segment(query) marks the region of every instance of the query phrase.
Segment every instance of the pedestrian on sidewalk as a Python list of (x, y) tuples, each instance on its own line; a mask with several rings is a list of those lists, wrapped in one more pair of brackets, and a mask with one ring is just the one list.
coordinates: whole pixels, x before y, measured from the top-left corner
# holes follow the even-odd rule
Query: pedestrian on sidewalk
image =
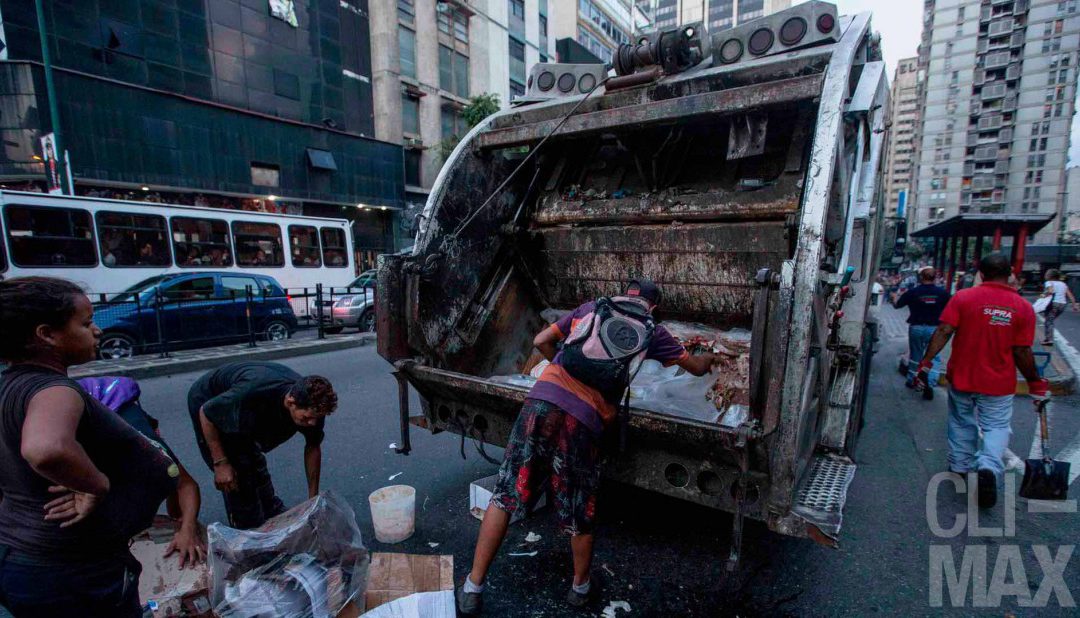
[[(596, 492), (600, 481), (601, 439), (618, 416), (617, 407), (630, 379), (617, 368), (621, 365), (594, 357), (589, 348), (600, 331), (618, 333), (618, 343), (628, 348), (619, 361), (654, 359), (668, 366), (678, 365), (697, 377), (708, 373), (718, 357), (713, 353), (691, 356), (662, 325), (654, 325), (650, 314), (661, 301), (660, 289), (649, 280), (630, 281), (624, 296), (597, 299), (580, 306), (537, 335), (532, 343), (549, 363), (529, 393), (512, 430), (494, 491), (480, 528), (471, 571), (455, 594), (460, 615), (480, 614), (487, 572), (506, 534), (512, 514), (527, 514), (545, 488), (549, 488), (560, 528), (570, 537), (574, 576), (566, 601), (576, 607), (584, 607), (597, 593), (591, 577)], [(603, 327), (610, 320), (622, 320), (610, 329)], [(556, 346), (564, 341), (561, 351)]]
[(92, 397), (67, 374), (69, 368), (95, 359), (101, 331), (94, 323), (92, 303), (77, 285), (65, 280), (45, 277), (22, 277), (0, 282), (0, 358), (10, 365), (0, 377), (0, 605), (19, 617), (52, 618), (83, 616), (90, 618), (137, 618), (143, 616), (137, 588), (141, 565), (127, 549), (132, 536), (150, 526), (164, 498), (176, 488), (176, 464), (169, 456)]
[[(908, 365), (908, 377), (905, 385), (914, 389), (918, 366), (939, 323), (940, 316), (949, 298), (947, 292), (935, 283), (937, 273), (932, 266), (925, 266), (918, 270), (919, 285), (907, 291), (900, 297), (895, 305), (898, 308), (909, 307), (908, 325), (909, 348)], [(925, 386), (922, 391), (925, 400), (933, 400), (933, 385), (938, 383), (940, 371), (940, 357), (936, 354), (933, 358), (933, 364)]]
[(230, 527), (242, 529), (254, 528), (287, 509), (275, 492), (264, 455), (286, 441), (298, 432), (305, 436), (304, 461), (309, 498), (318, 494), (321, 474), (321, 446), (324, 436), (325, 417), (334, 412), (337, 406), (337, 396), (328, 380), (319, 376), (301, 376), (284, 365), (268, 362), (238, 362), (225, 365), (205, 374), (192, 385), (188, 395), (188, 410), (202, 457), (214, 475), (214, 484), (222, 493)]
[(1075, 297), (1063, 279), (1060, 271), (1056, 269), (1051, 269), (1046, 272), (1044, 290), (1039, 298), (1050, 297), (1051, 301), (1043, 313), (1044, 317), (1044, 337), (1042, 342), (1043, 346), (1053, 346), (1054, 324), (1056, 318), (1064, 312), (1068, 304), (1072, 304), (1074, 310), (1080, 310), (1080, 305)]
[[(961, 290), (948, 303), (918, 369), (916, 380), (922, 384), (928, 380), (934, 358), (955, 334), (946, 374), (950, 386), (948, 396), (948, 459), (950, 470), (958, 474), (977, 472), (978, 502), (981, 508), (990, 508), (997, 502), (997, 488), (1004, 472), (1003, 455), (1009, 444), (1017, 370), (1024, 376), (1030, 393), (1037, 403), (1049, 399), (1049, 383), (1037, 373), (1031, 348), (1035, 333), (1035, 315), (1032, 306), (1008, 283), (1011, 269), (1009, 260), (998, 252), (982, 259), (979, 266), (984, 282), (977, 287)], [(982, 448), (978, 449), (980, 429), (983, 434)]]

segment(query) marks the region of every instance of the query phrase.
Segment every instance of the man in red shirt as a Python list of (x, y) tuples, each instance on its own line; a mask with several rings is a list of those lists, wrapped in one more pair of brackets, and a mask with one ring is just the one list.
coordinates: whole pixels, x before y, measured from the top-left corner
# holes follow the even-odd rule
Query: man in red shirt
[[(580, 328), (589, 328), (589, 319), (597, 310), (597, 300), (580, 306), (538, 334), (533, 344), (550, 363), (530, 391), (513, 428), (498, 475), (494, 492), (482, 521), (470, 573), (456, 593), (459, 615), (480, 614), (487, 572), (505, 536), (512, 514), (527, 512), (545, 488), (549, 489), (560, 528), (570, 537), (574, 576), (567, 600), (572, 606), (583, 607), (595, 596), (590, 577), (596, 497), (595, 493), (600, 481), (600, 445), (602, 433), (615, 421), (618, 400), (625, 385), (611, 384), (615, 397), (604, 395), (571, 374), (564, 362), (565, 348), (561, 352), (556, 346)], [(712, 353), (691, 356), (662, 325), (657, 325), (644, 351), (644, 358), (656, 360), (667, 366), (677, 365), (697, 376), (707, 374), (719, 356)], [(661, 300), (661, 291), (649, 280), (634, 280), (629, 283), (624, 297), (612, 298), (614, 302), (634, 305), (649, 315)]]
[[(997, 501), (997, 486), (1004, 472), (1003, 457), (1011, 434), (1012, 406), (1018, 368), (1026, 379), (1030, 393), (1037, 402), (1048, 398), (1048, 382), (1038, 375), (1031, 350), (1035, 332), (1035, 315), (1032, 307), (1008, 283), (1012, 267), (1005, 256), (995, 253), (982, 259), (979, 266), (983, 281), (981, 285), (959, 291), (947, 304), (940, 318), (940, 323), (919, 366), (916, 380), (925, 385), (932, 365), (932, 360), (955, 334), (946, 374), (949, 384), (948, 459), (951, 472), (965, 474), (977, 471), (979, 504), (982, 509), (992, 507)], [(978, 451), (979, 429), (983, 431), (983, 447)]]

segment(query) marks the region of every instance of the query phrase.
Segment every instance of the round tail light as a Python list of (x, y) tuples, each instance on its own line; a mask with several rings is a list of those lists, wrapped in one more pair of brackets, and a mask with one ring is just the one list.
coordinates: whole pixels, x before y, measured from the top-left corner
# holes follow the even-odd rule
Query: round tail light
[(800, 42), (804, 37), (807, 31), (807, 23), (802, 17), (793, 17), (784, 22), (780, 30), (779, 36), (781, 43), (787, 46), (791, 46)]
[(574, 75), (570, 73), (563, 73), (558, 79), (558, 86), (559, 90), (565, 93), (571, 92), (574, 88), (577, 81)]
[(740, 59), (743, 53), (743, 43), (738, 39), (732, 38), (724, 42), (720, 49), (720, 59), (723, 64), (730, 64), (736, 62)]
[(587, 93), (594, 89), (596, 86), (597, 81), (595, 76), (589, 72), (580, 77), (578, 84), (578, 89), (580, 93)]
[(765, 53), (772, 47), (774, 40), (774, 35), (771, 30), (764, 28), (760, 28), (753, 33), (749, 39), (748, 48), (749, 52), (754, 55), (760, 55)]
[(831, 14), (823, 14), (818, 17), (816, 24), (818, 30), (822, 33), (827, 33), (832, 31), (835, 26), (835, 17)]
[(542, 91), (549, 91), (555, 84), (555, 77), (553, 73), (549, 71), (542, 71), (537, 78), (537, 86)]

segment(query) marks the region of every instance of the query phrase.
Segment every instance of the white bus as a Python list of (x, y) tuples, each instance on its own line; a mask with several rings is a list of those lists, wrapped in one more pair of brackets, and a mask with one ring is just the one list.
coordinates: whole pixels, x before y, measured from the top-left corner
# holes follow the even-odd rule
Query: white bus
[(356, 278), (350, 222), (345, 220), (82, 197), (58, 196), (35, 193), (0, 191), (0, 275), (7, 277), (38, 275), (64, 278), (80, 284), (88, 293), (113, 295), (156, 275), (197, 270), (234, 271), (272, 276), (285, 289), (346, 286)]

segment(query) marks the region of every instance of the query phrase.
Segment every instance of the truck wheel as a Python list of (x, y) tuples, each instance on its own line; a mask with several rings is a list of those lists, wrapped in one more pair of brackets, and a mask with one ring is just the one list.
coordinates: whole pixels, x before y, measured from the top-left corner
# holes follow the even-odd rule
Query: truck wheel
[(873, 342), (870, 338), (871, 333), (868, 328), (864, 333), (862, 352), (860, 356), (860, 372), (858, 384), (859, 391), (855, 400), (857, 405), (850, 420), (845, 441), (845, 452), (854, 462), (856, 445), (864, 426), (869, 392), (869, 384), (873, 355)]
[(119, 333), (107, 333), (103, 335), (99, 345), (99, 357), (104, 360), (115, 360), (129, 358), (135, 355), (135, 349), (136, 343), (134, 339), (127, 335)]

